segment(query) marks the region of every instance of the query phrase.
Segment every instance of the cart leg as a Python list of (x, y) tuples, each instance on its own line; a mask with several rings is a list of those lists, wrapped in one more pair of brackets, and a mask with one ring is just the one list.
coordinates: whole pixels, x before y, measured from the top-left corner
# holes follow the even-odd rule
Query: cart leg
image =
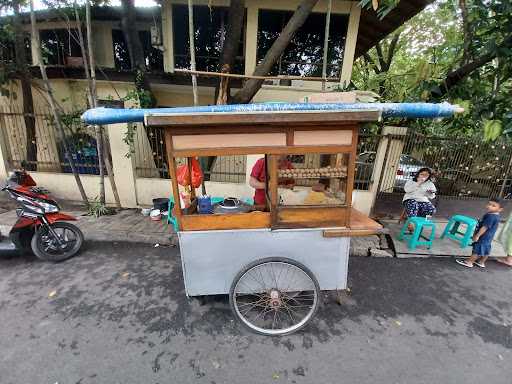
[(342, 305), (343, 301), (343, 290), (336, 290), (336, 302), (338, 305)]

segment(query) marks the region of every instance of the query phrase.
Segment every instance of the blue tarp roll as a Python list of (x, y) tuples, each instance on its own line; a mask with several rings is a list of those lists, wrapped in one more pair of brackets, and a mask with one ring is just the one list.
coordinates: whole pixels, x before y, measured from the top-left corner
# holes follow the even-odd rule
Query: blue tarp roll
[(88, 110), (82, 115), (82, 120), (87, 124), (101, 125), (118, 123), (143, 122), (145, 114), (190, 114), (213, 113), (246, 112), (267, 112), (290, 111), (336, 111), (359, 110), (380, 110), (383, 117), (418, 118), (433, 118), (450, 117), (460, 110), (460, 107), (445, 103), (436, 104), (430, 103), (262, 103), (260, 104), (244, 104), (165, 108), (143, 109), (126, 109), (96, 108)]

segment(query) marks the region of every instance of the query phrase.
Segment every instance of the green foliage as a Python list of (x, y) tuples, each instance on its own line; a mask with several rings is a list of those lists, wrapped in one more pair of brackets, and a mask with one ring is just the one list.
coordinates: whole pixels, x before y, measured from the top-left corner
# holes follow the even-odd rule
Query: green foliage
[(100, 201), (98, 197), (95, 197), (94, 201), (89, 202), (88, 211), (87, 215), (88, 214), (89, 216), (93, 216), (97, 218), (101, 216), (111, 215), (115, 214), (115, 210), (109, 207), (108, 207)]
[(145, 77), (145, 73), (139, 70), (136, 71), (135, 82), (136, 92), (138, 97), (139, 103), (141, 108), (151, 108), (155, 106), (156, 100), (154, 96), (150, 90), (145, 85), (146, 80)]
[[(424, 120), (398, 121), (389, 121), (385, 123), (404, 124), (423, 132), (444, 135), (466, 135), (494, 141), (500, 125), (499, 135), (512, 134), (512, 118), (508, 115), (510, 111), (510, 98), (512, 94), (512, 47), (508, 45), (512, 36), (512, 2), (508, 0), (466, 0), (468, 19), (468, 31), (464, 30), (459, 0), (438, 0), (400, 28), (401, 35), (389, 70), (378, 73), (370, 62), (362, 58), (356, 61), (353, 76), (355, 88), (374, 91), (381, 94), (383, 101), (397, 102), (412, 101), (447, 101), (463, 106), (467, 112), (452, 119), (428, 121)], [(446, 93), (442, 90), (448, 74), (462, 67), (467, 63), (489, 54), (497, 57), (472, 71)], [(392, 35), (380, 43), (381, 49), (386, 56)], [(378, 62), (377, 50), (372, 49), (369, 53), (371, 60)], [(469, 44), (464, 51), (464, 43), (465, 37)], [(367, 7), (372, 1), (366, 1)]]
[(499, 120), (484, 120), (483, 122), (484, 138), (485, 141), (494, 141), (501, 135), (502, 131), (502, 122)]
[[(0, 57), (0, 95), (9, 97), (14, 96), (9, 88), (10, 78), (16, 70), (15, 64), (13, 60), (8, 60), (4, 57)], [(0, 52), (4, 55), (6, 55), (11, 46), (14, 52), (14, 32), (12, 26), (8, 21), (4, 23), (0, 23)]]
[(137, 127), (136, 124), (128, 123), (127, 126), (127, 130), (123, 138), (123, 142), (125, 142), (129, 147), (129, 152), (124, 155), (128, 158), (130, 158), (135, 152), (135, 139), (136, 131)]

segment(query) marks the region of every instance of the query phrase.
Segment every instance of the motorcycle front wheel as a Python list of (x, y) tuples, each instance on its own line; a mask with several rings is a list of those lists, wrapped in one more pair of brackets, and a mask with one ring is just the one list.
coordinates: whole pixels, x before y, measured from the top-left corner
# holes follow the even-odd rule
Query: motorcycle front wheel
[(47, 261), (59, 262), (70, 258), (74, 256), (79, 252), (83, 242), (83, 235), (80, 229), (76, 226), (70, 223), (64, 222), (56, 222), (50, 225), (51, 230), (46, 226), (41, 226), (34, 234), (31, 241), (31, 246), (32, 250), (37, 257), (42, 260)]

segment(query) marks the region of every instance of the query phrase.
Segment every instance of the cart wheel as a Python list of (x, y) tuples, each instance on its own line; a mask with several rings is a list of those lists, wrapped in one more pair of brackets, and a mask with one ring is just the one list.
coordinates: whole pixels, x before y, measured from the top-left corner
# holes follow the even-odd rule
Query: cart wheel
[(272, 257), (253, 262), (241, 270), (235, 278), (230, 289), (230, 305), (233, 312), (240, 321), (251, 330), (259, 334), (276, 336), (290, 334), (304, 327), (314, 315), (319, 305), (320, 291), (318, 282), (309, 269), (303, 265), (291, 259), (279, 257)]

